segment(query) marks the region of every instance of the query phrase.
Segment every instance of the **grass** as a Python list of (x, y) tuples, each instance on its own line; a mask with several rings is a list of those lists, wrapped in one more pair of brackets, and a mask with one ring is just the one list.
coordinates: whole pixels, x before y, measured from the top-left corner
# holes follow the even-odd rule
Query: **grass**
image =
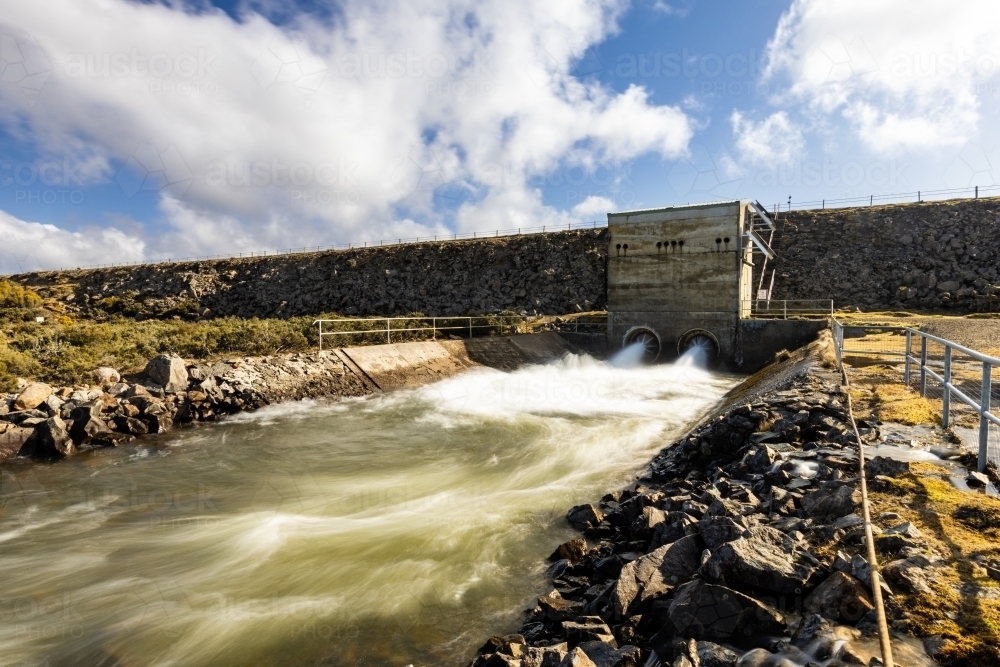
[[(990, 578), (975, 559), (980, 558), (995, 562), (1000, 561), (1000, 500), (985, 495), (960, 491), (948, 481), (949, 472), (937, 465), (911, 464), (913, 472), (888, 481), (885, 490), (870, 493), (873, 516), (889, 511), (898, 513), (903, 521), (911, 521), (920, 529), (930, 548), (941, 561), (931, 581), (933, 595), (897, 592), (892, 604), (907, 612), (910, 633), (923, 637), (939, 635), (945, 639), (940, 662), (949, 667), (991, 667), (1000, 664), (1000, 583)], [(985, 597), (970, 594), (976, 590), (996, 594)]]
[[(181, 318), (135, 320), (129, 317), (134, 299), (124, 298), (105, 305), (115, 313), (99, 321), (87, 320), (76, 321), (64, 314), (58, 302), (43, 301), (36, 293), (0, 280), (0, 391), (15, 391), (17, 377), (36, 379), (55, 384), (85, 384), (91, 381), (91, 371), (100, 366), (111, 366), (126, 374), (140, 372), (151, 357), (161, 353), (174, 353), (189, 359), (208, 359), (237, 356), (260, 356), (316, 350), (319, 342), (315, 319), (342, 319), (336, 312), (283, 319), (224, 317), (191, 321)], [(384, 343), (384, 329), (380, 332), (345, 335), (324, 339), (325, 344), (339, 346)], [(500, 320), (492, 316), (486, 319), (487, 332), (477, 325), (477, 334), (510, 333), (499, 326)], [(423, 332), (393, 332), (393, 342), (431, 338)], [(361, 323), (337, 323), (324, 323), (324, 331), (349, 331), (362, 327)], [(462, 318), (438, 318), (438, 327), (451, 325), (465, 329)], [(393, 323), (394, 328), (409, 328), (417, 325), (401, 320)], [(409, 317), (423, 317), (422, 313), (411, 313)]]

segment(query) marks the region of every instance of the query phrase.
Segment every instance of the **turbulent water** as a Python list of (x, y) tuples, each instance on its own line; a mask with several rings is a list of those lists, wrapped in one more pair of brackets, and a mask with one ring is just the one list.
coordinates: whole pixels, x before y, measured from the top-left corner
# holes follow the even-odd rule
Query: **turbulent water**
[(3, 467), (0, 528), (0, 661), (3, 665), (94, 666), (406, 665), (460, 665), (489, 634), (514, 630), (544, 582), (543, 557), (573, 534), (562, 519), (567, 508), (626, 484), (652, 454), (703, 414), (736, 380), (683, 364), (624, 369), (585, 357), (569, 356), (557, 363), (504, 373), (483, 368), (419, 389), (344, 403), (302, 402), (273, 407), (216, 424), (186, 429), (127, 447), (99, 451), (52, 464), (14, 462)]

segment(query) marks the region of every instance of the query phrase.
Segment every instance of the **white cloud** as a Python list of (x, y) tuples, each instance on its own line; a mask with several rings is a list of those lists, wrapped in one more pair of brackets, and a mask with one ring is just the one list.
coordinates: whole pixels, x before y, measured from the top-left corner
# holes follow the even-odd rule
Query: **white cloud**
[(0, 274), (9, 274), (55, 267), (77, 267), (141, 260), (145, 255), (145, 244), (141, 239), (114, 228), (95, 228), (72, 232), (61, 229), (53, 225), (22, 221), (0, 210), (0, 237), (3, 241), (0, 251)]
[(805, 143), (801, 128), (792, 121), (784, 111), (776, 112), (764, 120), (756, 123), (744, 117), (739, 111), (734, 111), (730, 119), (736, 139), (736, 145), (743, 159), (753, 165), (773, 167), (802, 159)]
[[(36, 41), (53, 70), (30, 104), (0, 95), (0, 121), (30, 129), (33, 140), (52, 153), (83, 142), (87, 154), (131, 166), (110, 176), (128, 193), (159, 191), (168, 223), (192, 254), (228, 252), (245, 245), (300, 246), (397, 235), (424, 236), (445, 229), (437, 202), (449, 196), (469, 197), (455, 215), (460, 230), (510, 228), (530, 219), (532, 226), (566, 218), (566, 212), (542, 205), (528, 181), (555, 168), (630, 159), (651, 152), (670, 159), (684, 154), (693, 130), (689, 118), (677, 107), (652, 104), (643, 88), (633, 86), (621, 94), (571, 75), (577, 58), (612, 33), (626, 5), (623, 0), (562, 0), (548, 4), (521, 0), (347, 0), (331, 28), (301, 17), (294, 30), (276, 27), (258, 14), (246, 14), (239, 23), (218, 10), (194, 13), (124, 0), (55, 0), (6, 6), (0, 32)], [(163, 246), (153, 239), (147, 251)]]
[(964, 144), (984, 128), (984, 113), (995, 114), (994, 87), (989, 83), (1000, 66), (1000, 4), (990, 0), (967, 0), (950, 4), (932, 0), (837, 0), (796, 0), (782, 17), (768, 48), (767, 77), (788, 76), (790, 87), (785, 103), (805, 101), (816, 114), (842, 116), (865, 145), (880, 153), (927, 150)]
[(593, 221), (602, 219), (608, 213), (617, 210), (615, 202), (606, 197), (592, 195), (587, 197), (585, 200), (573, 207), (572, 212), (575, 216), (583, 220)]

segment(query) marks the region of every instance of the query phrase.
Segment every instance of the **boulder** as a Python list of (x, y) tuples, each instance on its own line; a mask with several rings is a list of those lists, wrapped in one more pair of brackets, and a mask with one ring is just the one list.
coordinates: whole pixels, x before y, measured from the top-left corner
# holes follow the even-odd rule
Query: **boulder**
[(19, 455), (48, 459), (65, 457), (76, 453), (76, 448), (69, 434), (66, 423), (58, 416), (53, 416), (38, 424), (32, 433), (24, 443), (19, 451)]
[(610, 628), (600, 617), (584, 616), (577, 621), (562, 621), (562, 628), (570, 645), (576, 645), (586, 642), (599, 642), (609, 645), (613, 648), (617, 648), (617, 643)]
[(37, 408), (42, 405), (47, 398), (54, 392), (50, 385), (38, 382), (34, 382), (29, 384), (22, 389), (15, 400), (14, 406), (16, 410), (29, 410)]
[(109, 367), (100, 367), (91, 372), (97, 384), (104, 386), (113, 385), (120, 382), (121, 378), (120, 374), (116, 369)]
[(587, 504), (572, 507), (567, 514), (567, 519), (571, 526), (579, 530), (595, 527), (602, 521), (604, 517), (603, 513), (591, 504)]
[(521, 667), (558, 667), (567, 652), (564, 648), (550, 647), (525, 647), (521, 659)]
[(704, 641), (699, 641), (696, 645), (696, 653), (700, 667), (736, 667), (739, 660), (738, 654), (715, 643)]
[(624, 566), (611, 593), (611, 599), (619, 618), (624, 618), (633, 604), (663, 595), (690, 578), (700, 565), (700, 557), (703, 546), (700, 536), (691, 535), (659, 548)]
[(596, 667), (595, 663), (592, 661), (580, 647), (577, 647), (568, 652), (560, 663), (558, 667)]
[(849, 484), (833, 483), (832, 484), (804, 496), (799, 503), (810, 517), (822, 517), (831, 516), (837, 518), (852, 514), (861, 501), (861, 492)]
[(819, 572), (818, 563), (814, 557), (795, 543), (791, 538), (778, 530), (767, 526), (760, 526), (750, 529), (750, 538), (741, 538), (725, 543), (714, 552), (701, 570), (706, 579), (714, 583), (741, 588), (761, 589), (782, 594), (799, 594), (809, 587)]
[(174, 355), (162, 354), (150, 360), (147, 365), (144, 372), (145, 376), (162, 387), (165, 392), (172, 393), (184, 392), (188, 386), (188, 375), (185, 363), (179, 356)]
[(591, 641), (579, 644), (579, 648), (583, 651), (597, 667), (640, 667), (641, 663), (641, 651), (637, 646), (627, 645), (620, 648), (616, 648), (610, 644), (598, 641)]
[(706, 546), (713, 551), (726, 543), (744, 536), (749, 536), (747, 529), (737, 523), (731, 518), (723, 516), (705, 516), (698, 523), (698, 530)]
[(587, 543), (585, 539), (581, 538), (577, 538), (562, 544), (550, 555), (549, 560), (552, 561), (566, 560), (570, 563), (575, 563), (583, 559), (587, 553)]
[(100, 440), (107, 439), (111, 432), (100, 416), (103, 404), (95, 402), (74, 408), (71, 413), (72, 424), (69, 429), (70, 436), (76, 446), (89, 443), (96, 439)]
[(890, 562), (883, 567), (882, 574), (890, 583), (908, 592), (932, 594), (930, 583), (933, 579), (933, 574), (930, 560), (924, 556), (919, 555)]
[(783, 616), (773, 608), (753, 598), (726, 587), (710, 584), (701, 580), (695, 580), (679, 588), (676, 592), (668, 610), (669, 622), (657, 637), (652, 639), (653, 644), (664, 644), (675, 636), (727, 644), (747, 648), (752, 646), (763, 636), (779, 636), (787, 634), (787, 625)]
[(836, 571), (814, 590), (803, 602), (804, 611), (811, 614), (816, 613), (834, 621), (852, 625), (856, 624), (866, 613), (874, 608), (869, 595), (863, 583), (854, 577), (841, 571)]

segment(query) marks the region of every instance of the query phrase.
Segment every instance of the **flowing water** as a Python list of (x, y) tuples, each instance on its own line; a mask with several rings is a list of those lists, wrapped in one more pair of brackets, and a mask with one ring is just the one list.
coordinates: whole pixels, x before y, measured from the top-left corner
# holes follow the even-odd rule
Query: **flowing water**
[(544, 583), (544, 556), (575, 533), (563, 521), (566, 509), (626, 484), (654, 453), (701, 416), (737, 379), (705, 372), (687, 363), (625, 369), (586, 357), (568, 356), (558, 363), (505, 373), (482, 368), (420, 389), (341, 403), (302, 402), (277, 406), (215, 424), (189, 428), (126, 447), (102, 450), (51, 464), (8, 463), (0, 472), (0, 664), (92, 667), (331, 665), (461, 665), (491, 633), (513, 631)]

